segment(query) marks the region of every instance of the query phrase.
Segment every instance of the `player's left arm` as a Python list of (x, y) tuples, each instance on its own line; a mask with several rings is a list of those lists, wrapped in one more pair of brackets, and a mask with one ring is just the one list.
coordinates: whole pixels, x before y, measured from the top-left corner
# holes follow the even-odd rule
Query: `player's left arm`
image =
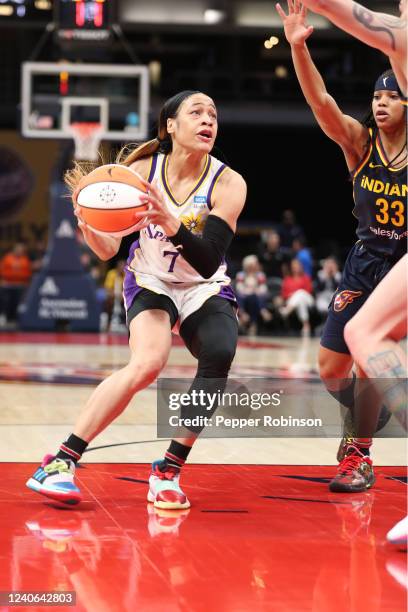
[(224, 171), (215, 187), (213, 194), (213, 209), (210, 214), (218, 217), (224, 220), (230, 227), (235, 234), (238, 217), (242, 211), (246, 201), (247, 189), (246, 183), (241, 175), (229, 168)]
[(164, 230), (171, 243), (178, 249), (182, 257), (204, 278), (208, 279), (214, 274), (224, 259), (227, 250), (234, 236), (237, 220), (244, 206), (246, 195), (246, 184), (242, 177), (228, 168), (220, 178), (214, 190), (213, 209), (207, 219), (202, 236), (195, 235), (184, 226), (179, 220), (169, 213), (161, 193), (156, 184), (145, 184), (149, 192), (140, 200), (145, 202), (149, 208), (147, 212), (135, 213), (135, 218), (140, 219), (145, 216), (145, 224), (152, 222), (159, 224)]
[(212, 201), (213, 208), (207, 219), (202, 236), (195, 236), (181, 224), (175, 236), (169, 235), (169, 239), (180, 251), (185, 260), (204, 278), (208, 279), (215, 273), (223, 261), (235, 234), (237, 221), (245, 203), (247, 190), (245, 181), (239, 174), (228, 168), (223, 173), (214, 189)]

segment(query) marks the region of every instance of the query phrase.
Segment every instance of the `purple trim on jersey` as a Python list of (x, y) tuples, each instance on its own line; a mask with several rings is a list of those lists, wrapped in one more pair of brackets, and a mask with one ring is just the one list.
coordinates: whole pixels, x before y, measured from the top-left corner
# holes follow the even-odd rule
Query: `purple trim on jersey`
[(123, 285), (123, 290), (125, 310), (128, 311), (132, 304), (136, 296), (143, 288), (138, 285), (136, 281), (135, 274), (128, 269), (130, 265), (133, 260), (135, 251), (140, 247), (139, 240), (134, 241), (129, 250), (129, 256), (127, 260), (127, 265)]
[(216, 182), (220, 175), (224, 170), (226, 167), (225, 163), (224, 165), (223, 163), (215, 174), (211, 181), (207, 196), (207, 205), (210, 210), (212, 210), (211, 199), (212, 193)]
[(234, 303), (237, 303), (236, 297), (234, 292), (231, 286), (229, 285), (223, 285), (219, 293), (217, 294), (218, 296), (226, 299)]
[(153, 155), (152, 163), (148, 179), (148, 181), (150, 184), (153, 180), (157, 165), (158, 155), (157, 153)]
[(162, 166), (161, 171), (162, 181), (165, 188), (167, 194), (175, 205), (179, 207), (185, 205), (194, 193), (196, 193), (206, 178), (208, 174), (211, 164), (211, 157), (207, 154), (206, 166), (200, 179), (198, 182), (184, 201), (180, 203), (175, 199), (167, 183), (166, 178), (166, 174), (167, 154), (162, 161)]
[(126, 312), (130, 309), (136, 297), (144, 288), (137, 284), (135, 274), (127, 269), (126, 269), (123, 287), (124, 303)]
[(136, 250), (140, 248), (140, 242), (138, 238), (136, 241), (131, 244), (129, 251), (129, 255), (127, 261), (127, 265), (129, 266), (133, 260), (135, 251)]

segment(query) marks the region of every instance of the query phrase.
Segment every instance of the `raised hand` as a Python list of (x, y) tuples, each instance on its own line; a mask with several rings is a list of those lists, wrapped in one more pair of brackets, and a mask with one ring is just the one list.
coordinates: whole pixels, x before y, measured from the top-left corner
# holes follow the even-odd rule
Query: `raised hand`
[(285, 13), (280, 4), (276, 4), (277, 11), (282, 20), (286, 38), (291, 46), (300, 46), (304, 44), (307, 39), (313, 33), (313, 26), (308, 26), (306, 23), (307, 10), (303, 3), (297, 0), (287, 0), (288, 10), (288, 14)]

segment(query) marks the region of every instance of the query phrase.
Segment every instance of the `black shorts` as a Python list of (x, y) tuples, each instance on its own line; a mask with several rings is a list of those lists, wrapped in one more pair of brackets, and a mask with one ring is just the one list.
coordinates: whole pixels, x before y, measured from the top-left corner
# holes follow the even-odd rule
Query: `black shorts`
[(347, 258), (340, 283), (329, 305), (329, 313), (322, 333), (321, 346), (339, 353), (351, 354), (344, 339), (344, 328), (346, 324), (357, 312), (362, 306), (376, 287), (395, 264), (397, 260), (386, 258), (369, 250), (359, 241), (352, 248)]
[(173, 328), (178, 319), (178, 311), (173, 301), (166, 295), (156, 293), (148, 289), (142, 289), (136, 296), (131, 306), (127, 312), (127, 326), (129, 327), (132, 320), (141, 312), (148, 310), (158, 309), (168, 312), (170, 319), (171, 328)]
[[(201, 320), (211, 314), (223, 314), (233, 319), (233, 327), (238, 329), (238, 325), (236, 313), (236, 306), (228, 299), (216, 295), (208, 298), (201, 307), (186, 318), (180, 327), (180, 334), (190, 352), (196, 357), (193, 347), (193, 338), (196, 330)], [(127, 313), (127, 326), (129, 327), (132, 320), (142, 311), (156, 309), (167, 311), (169, 315), (171, 328), (176, 324), (179, 314), (174, 302), (167, 296), (162, 294), (158, 294), (148, 289), (144, 289), (137, 294)]]

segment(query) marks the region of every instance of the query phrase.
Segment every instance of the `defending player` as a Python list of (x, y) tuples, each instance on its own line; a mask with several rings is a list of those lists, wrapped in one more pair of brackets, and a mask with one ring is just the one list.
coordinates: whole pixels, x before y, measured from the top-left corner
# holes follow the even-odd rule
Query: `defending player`
[[(332, 97), (327, 93), (324, 83), (310, 56), (306, 43), (313, 30), (306, 22), (306, 9), (300, 3), (288, 0), (289, 11), (288, 15), (277, 5), (291, 49), (296, 72), (305, 97), (323, 131), (341, 147), (353, 178), (355, 206), (354, 213), (358, 220), (358, 241), (349, 254), (339, 287), (330, 306), (329, 314), (322, 336), (319, 357), (320, 374), (330, 392), (345, 406), (353, 409), (355, 380), (351, 373), (353, 361), (344, 338), (344, 326), (362, 306), (376, 286), (404, 253), (407, 232), (405, 202), (407, 192), (406, 175), (407, 158), (406, 139), (406, 111), (402, 103), (403, 97), (392, 70), (379, 77), (374, 88), (371, 117), (363, 124), (349, 116), (343, 114)], [(374, 483), (374, 474), (369, 453), (371, 439), (361, 435), (357, 429), (356, 435), (344, 449), (344, 457), (340, 462), (337, 475), (330, 484), (331, 491), (364, 491)], [(357, 374), (365, 376), (360, 368)]]
[[(73, 504), (81, 500), (81, 494), (74, 481), (75, 466), (90, 442), (121, 414), (135, 394), (153, 382), (166, 364), (171, 346), (171, 330), (177, 325), (188, 349), (198, 360), (198, 369), (192, 388), (215, 392), (222, 391), (236, 350), (238, 330), (235, 299), (226, 271), (225, 254), (233, 238), (238, 217), (245, 203), (246, 186), (242, 177), (210, 155), (218, 130), (217, 111), (213, 100), (201, 92), (184, 91), (166, 101), (160, 114), (157, 138), (129, 152), (122, 163), (137, 171), (147, 181), (148, 193), (144, 199), (150, 208), (138, 241), (131, 245), (124, 284), (124, 294), (131, 355), (127, 365), (104, 380), (93, 392), (75, 426), (74, 431), (62, 445), (55, 456), (47, 456), (27, 483), (30, 488), (49, 497)], [(172, 441), (164, 458), (153, 463), (149, 483), (148, 500), (163, 508), (188, 508), (190, 503), (178, 484), (180, 471), (201, 428), (191, 428)], [(121, 239), (97, 236), (79, 219), (79, 225), (90, 248), (103, 260), (111, 259), (118, 251)], [(68, 175), (68, 183), (74, 191), (83, 173), (79, 166)]]
[[(345, 327), (345, 338), (354, 360), (364, 371), (367, 376), (376, 380), (385, 404), (390, 411), (394, 413), (406, 431), (407, 429), (407, 380), (408, 370), (406, 354), (398, 345), (398, 341), (407, 335), (407, 300), (408, 256), (405, 255), (377, 287), (364, 305)], [(389, 58), (401, 90), (406, 96), (408, 92), (407, 79), (407, 0), (401, 0), (399, 4), (400, 18), (370, 10), (351, 0), (304, 0), (304, 4), (327, 17), (341, 28), (368, 44), (383, 51)], [(387, 535), (387, 539), (397, 545), (408, 546), (408, 517), (404, 517)]]

